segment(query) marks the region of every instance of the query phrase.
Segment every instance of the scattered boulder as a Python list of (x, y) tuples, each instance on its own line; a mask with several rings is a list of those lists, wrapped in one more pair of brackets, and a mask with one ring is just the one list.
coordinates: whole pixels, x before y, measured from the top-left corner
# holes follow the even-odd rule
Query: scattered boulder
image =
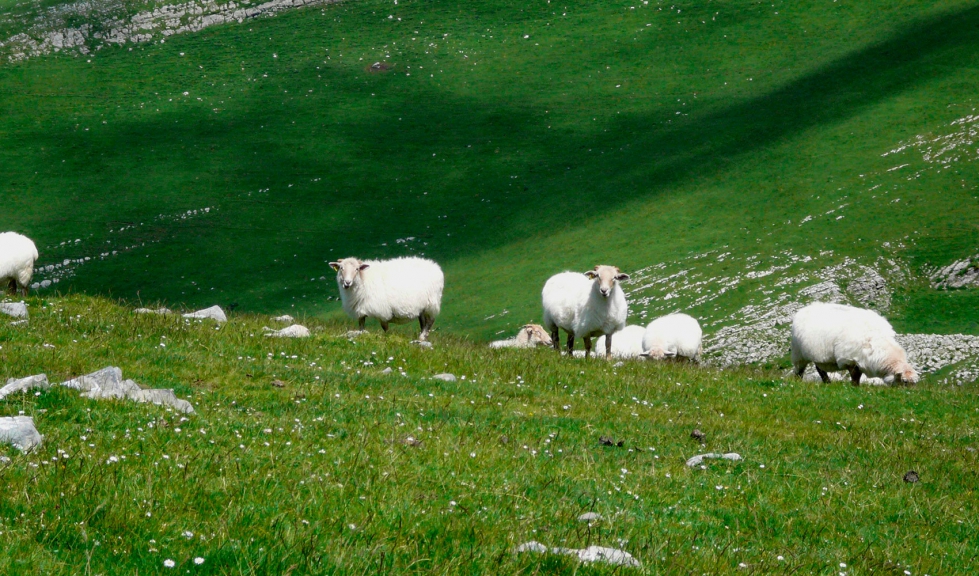
[(212, 319), (220, 323), (227, 322), (227, 317), (221, 307), (217, 305), (194, 312), (182, 314), (184, 318), (197, 319)]
[(739, 454), (733, 452), (724, 454), (716, 453), (709, 453), (697, 455), (692, 457), (685, 462), (688, 467), (695, 467), (701, 465), (705, 459), (722, 459), (732, 461), (739, 461), (743, 459)]
[(584, 549), (577, 549), (557, 547), (550, 548), (536, 541), (530, 541), (517, 547), (516, 552), (520, 553), (524, 552), (547, 553), (575, 556), (580, 562), (589, 563), (599, 562), (619, 566), (634, 567), (638, 568), (642, 566), (638, 560), (627, 552), (618, 549), (600, 546), (590, 546)]
[(9, 395), (16, 392), (25, 392), (31, 389), (36, 388), (48, 389), (51, 386), (45, 374), (40, 374), (18, 379), (11, 378), (7, 380), (6, 385), (0, 388), (0, 401)]
[(271, 318), (272, 321), (285, 323), (294, 321), (293, 317), (287, 314), (286, 315), (276, 316)]
[(269, 337), (288, 338), (305, 338), (310, 336), (310, 332), (305, 326), (294, 324), (279, 330), (273, 330), (269, 328), (265, 328), (267, 331), (265, 335)]
[(393, 369), (390, 367), (388, 367), (381, 371), (381, 374), (385, 375), (393, 373)]
[(594, 512), (588, 512), (580, 515), (577, 519), (579, 521), (586, 522), (601, 521), (603, 518), (601, 514)]
[(0, 418), (0, 441), (6, 442), (11, 444), (19, 449), (23, 452), (28, 452), (40, 444), (43, 438), (34, 426), (33, 418), (25, 416), (16, 416), (12, 417), (4, 417)]
[(136, 314), (143, 314), (162, 315), (171, 314), (172, 312), (170, 309), (163, 307), (157, 309), (143, 308), (138, 308), (133, 311)]
[(22, 302), (11, 303), (5, 302), (0, 304), (0, 313), (16, 318), (28, 318), (28, 312), (26, 303)]
[(442, 373), (434, 375), (430, 378), (437, 380), (448, 382), (454, 382), (458, 379), (454, 374), (448, 373)]
[(115, 367), (108, 367), (98, 371), (69, 380), (60, 385), (81, 391), (81, 396), (92, 399), (127, 399), (137, 402), (149, 402), (159, 405), (167, 405), (181, 412), (189, 414), (194, 413), (194, 408), (190, 402), (177, 398), (171, 389), (141, 389), (137, 383), (132, 380), (123, 380), (121, 368)]

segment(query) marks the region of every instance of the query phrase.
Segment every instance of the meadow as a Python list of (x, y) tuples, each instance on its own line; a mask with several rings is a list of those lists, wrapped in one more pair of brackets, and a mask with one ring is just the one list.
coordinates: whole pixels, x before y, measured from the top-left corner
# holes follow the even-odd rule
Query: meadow
[[(457, 336), (439, 335), (432, 350), (420, 348), (398, 334), (344, 337), (349, 325), (305, 319), (315, 335), (307, 340), (277, 340), (260, 336), (268, 317), (240, 315), (223, 324), (138, 314), (102, 298), (31, 299), (31, 325), (0, 325), (0, 377), (45, 372), (53, 383), (112, 364), (145, 387), (171, 387), (197, 411), (187, 416), (152, 405), (82, 399), (76, 391), (58, 387), (9, 397), (1, 403), (5, 413), (30, 415), (45, 438), (42, 446), (26, 456), (9, 449), (0, 473), (6, 494), (0, 501), (0, 571), (7, 574), (137, 574), (172, 573), (227, 574), (417, 573), (422, 574), (651, 573), (969, 574), (976, 568), (977, 398), (972, 389), (923, 383), (915, 388), (826, 385), (786, 378), (781, 372), (654, 363), (568, 360), (549, 350), (493, 350)], [(599, 545), (626, 550), (643, 564), (640, 569), (578, 563), (562, 556), (513, 553), (527, 541), (573, 548)], [(708, 451), (740, 453), (741, 462), (714, 461), (689, 469), (685, 459)], [(454, 383), (431, 379), (444, 371), (459, 377)], [(901, 480), (910, 469), (920, 474), (916, 484)], [(599, 513), (601, 521), (578, 521), (587, 512)], [(703, 445), (690, 437), (694, 428), (706, 434)]]

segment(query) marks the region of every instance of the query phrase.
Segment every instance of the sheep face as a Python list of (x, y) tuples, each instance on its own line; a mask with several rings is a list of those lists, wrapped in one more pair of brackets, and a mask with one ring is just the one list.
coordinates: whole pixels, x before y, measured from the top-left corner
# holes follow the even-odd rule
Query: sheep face
[(585, 276), (592, 280), (596, 280), (595, 284), (599, 292), (603, 297), (608, 298), (612, 291), (617, 281), (624, 281), (629, 279), (629, 274), (621, 273), (618, 267), (603, 265), (596, 265), (594, 269), (585, 273)]
[(552, 340), (543, 327), (537, 324), (527, 324), (521, 328), (521, 333), (518, 339), (526, 342), (533, 346), (540, 344), (547, 346), (552, 346)]
[(351, 257), (338, 261), (330, 262), (330, 267), (337, 271), (337, 279), (338, 285), (345, 289), (349, 289), (357, 278), (361, 271), (370, 268), (368, 264), (362, 262), (356, 258)]
[(919, 377), (918, 373), (907, 363), (903, 363), (893, 374), (889, 374), (883, 378), (884, 382), (889, 385), (895, 383), (902, 384), (917, 384)]

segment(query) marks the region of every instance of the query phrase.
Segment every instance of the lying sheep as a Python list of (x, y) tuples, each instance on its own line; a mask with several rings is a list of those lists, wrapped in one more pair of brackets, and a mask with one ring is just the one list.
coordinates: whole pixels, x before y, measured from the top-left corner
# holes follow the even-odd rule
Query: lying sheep
[(537, 324), (525, 324), (520, 330), (516, 337), (503, 340), (490, 342), (490, 348), (532, 348), (538, 345), (552, 346), (552, 341), (550, 337), (542, 326)]
[(591, 354), (591, 337), (605, 335), (606, 358), (612, 358), (612, 334), (624, 328), (629, 307), (619, 283), (630, 278), (627, 274), (621, 273), (617, 267), (601, 265), (583, 274), (572, 272), (558, 273), (547, 280), (542, 292), (544, 326), (550, 333), (554, 348), (560, 351), (559, 327), (567, 332), (567, 355), (572, 356), (575, 336), (584, 340), (586, 358)]
[(421, 331), (418, 340), (425, 341), (440, 311), (444, 282), (443, 272), (435, 262), (423, 258), (409, 257), (386, 260), (369, 260), (363, 261), (350, 257), (329, 264), (337, 273), (337, 282), (344, 310), (350, 317), (358, 320), (360, 330), (364, 329), (367, 317), (378, 319), (384, 332), (388, 330), (389, 323), (402, 323), (418, 318)]
[(26, 297), (34, 269), (34, 265), (39, 256), (35, 245), (29, 238), (14, 232), (0, 233), (0, 286), (5, 286), (13, 294), (19, 292)]
[[(638, 358), (643, 354), (642, 341), (645, 330), (644, 326), (630, 325), (614, 333), (614, 341), (612, 346), (611, 355), (616, 358), (628, 359), (633, 358)], [(596, 342), (596, 349), (601, 350), (605, 346), (606, 336), (600, 336)]]
[(848, 370), (853, 385), (859, 385), (861, 375), (865, 374), (871, 377), (881, 377), (885, 383), (902, 382), (913, 384), (918, 381), (918, 374), (908, 362), (905, 350), (896, 342), (894, 329), (883, 317), (872, 311), (839, 304), (815, 303), (800, 309), (793, 318), (791, 329), (791, 351), (792, 361), (796, 374), (801, 377), (810, 362), (815, 364), (817, 372), (824, 383), (829, 383), (828, 371)]
[(642, 338), (642, 355), (650, 359), (684, 359), (694, 361), (699, 361), (702, 354), (702, 330), (697, 320), (686, 314), (676, 313), (660, 317), (652, 321), (647, 327)]

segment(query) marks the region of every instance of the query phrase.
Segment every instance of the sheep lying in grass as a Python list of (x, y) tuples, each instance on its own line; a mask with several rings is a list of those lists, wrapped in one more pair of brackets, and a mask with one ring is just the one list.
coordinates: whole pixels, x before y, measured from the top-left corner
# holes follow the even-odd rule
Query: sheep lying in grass
[(647, 327), (642, 338), (642, 355), (650, 359), (684, 359), (694, 361), (699, 361), (702, 353), (702, 330), (697, 320), (686, 314), (676, 313), (658, 318), (652, 321)]
[(425, 342), (440, 310), (444, 281), (443, 271), (435, 262), (422, 258), (410, 257), (387, 260), (361, 260), (352, 257), (329, 263), (337, 273), (337, 282), (344, 310), (350, 317), (358, 320), (360, 330), (364, 329), (367, 317), (378, 319), (384, 332), (388, 330), (389, 323), (403, 323), (417, 318), (421, 329), (419, 340)]
[(573, 355), (574, 338), (580, 337), (584, 340), (586, 358), (591, 354), (591, 337), (605, 335), (606, 358), (612, 358), (612, 334), (624, 328), (628, 311), (625, 295), (618, 283), (629, 278), (627, 274), (621, 273), (617, 267), (601, 265), (583, 274), (572, 272), (558, 273), (547, 280), (542, 292), (544, 326), (550, 333), (554, 348), (560, 351), (559, 327), (567, 332), (567, 348), (569, 357)]
[[(614, 338), (611, 353), (612, 357), (625, 359), (638, 358), (642, 355), (643, 350), (642, 345), (642, 341), (645, 330), (644, 326), (630, 325), (613, 334)], [(600, 336), (596, 342), (596, 349), (601, 351), (605, 346), (606, 336)]]
[(490, 343), (490, 348), (532, 348), (538, 345), (552, 346), (552, 341), (550, 337), (542, 326), (537, 324), (525, 324), (520, 330), (516, 337), (503, 340), (494, 341)]
[(829, 383), (829, 371), (848, 370), (853, 385), (859, 385), (861, 375), (865, 374), (871, 377), (881, 377), (885, 383), (902, 382), (912, 384), (918, 382), (918, 374), (908, 362), (905, 350), (896, 342), (894, 330), (885, 318), (872, 311), (839, 304), (815, 303), (800, 309), (793, 318), (791, 329), (791, 351), (792, 361), (796, 374), (801, 377), (810, 362), (815, 364), (817, 372), (824, 383)]
[(14, 232), (0, 233), (0, 287), (6, 286), (10, 293), (15, 294), (19, 291), (22, 295), (26, 297), (34, 269), (34, 265), (39, 256), (35, 245), (29, 238)]

